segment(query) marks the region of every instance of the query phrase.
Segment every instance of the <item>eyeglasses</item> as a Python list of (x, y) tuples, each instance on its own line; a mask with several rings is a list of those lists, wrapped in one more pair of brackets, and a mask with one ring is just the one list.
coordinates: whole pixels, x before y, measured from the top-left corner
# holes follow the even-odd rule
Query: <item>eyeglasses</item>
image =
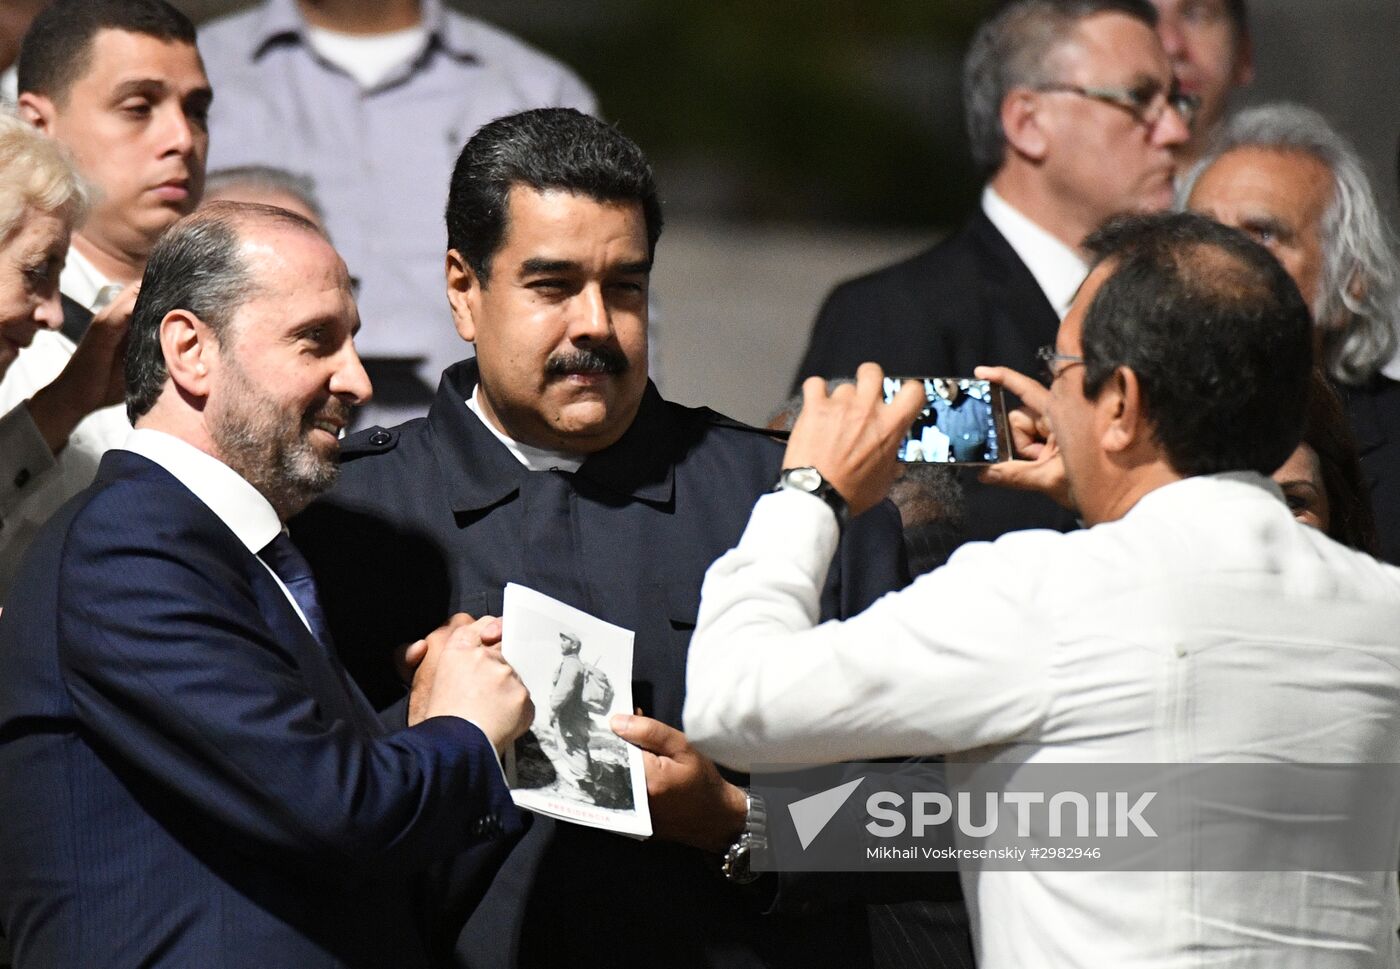
[(1058, 353), (1052, 345), (1047, 345), (1040, 348), (1035, 355), (1042, 365), (1042, 373), (1047, 385), (1051, 384), (1071, 366), (1085, 364), (1083, 356), (1078, 356)]
[(1167, 91), (1154, 84), (1140, 85), (1134, 88), (1092, 87), (1055, 83), (1037, 86), (1037, 91), (1068, 93), (1095, 100), (1125, 110), (1146, 127), (1153, 128), (1161, 121), (1168, 107), (1174, 110), (1186, 126), (1190, 126), (1200, 106), (1200, 98), (1183, 93), (1175, 82)]

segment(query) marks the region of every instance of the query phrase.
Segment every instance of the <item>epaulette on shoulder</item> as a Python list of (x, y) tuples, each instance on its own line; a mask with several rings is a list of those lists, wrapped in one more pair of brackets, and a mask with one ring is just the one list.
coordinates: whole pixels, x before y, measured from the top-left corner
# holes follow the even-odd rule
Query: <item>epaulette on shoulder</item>
[(790, 432), (760, 427), (743, 422), (707, 408), (696, 408), (708, 424), (770, 438), (780, 441), (787, 441)]
[(393, 449), (401, 438), (397, 429), (388, 429), (381, 426), (373, 426), (356, 432), (343, 439), (340, 444), (340, 457), (342, 461), (351, 460), (360, 457), (385, 453)]

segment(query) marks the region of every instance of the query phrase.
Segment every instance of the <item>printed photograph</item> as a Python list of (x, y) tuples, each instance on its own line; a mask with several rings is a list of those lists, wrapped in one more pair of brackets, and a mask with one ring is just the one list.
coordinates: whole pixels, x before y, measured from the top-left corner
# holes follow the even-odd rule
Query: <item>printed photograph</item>
[(632, 712), (631, 683), (633, 633), (528, 588), (511, 583), (505, 593), (503, 652), (529, 689), (537, 710), (531, 730), (518, 740), (507, 761), (507, 774), (516, 802), (523, 807), (563, 819), (638, 835), (650, 834), (641, 752), (615, 735), (608, 725), (612, 714)]

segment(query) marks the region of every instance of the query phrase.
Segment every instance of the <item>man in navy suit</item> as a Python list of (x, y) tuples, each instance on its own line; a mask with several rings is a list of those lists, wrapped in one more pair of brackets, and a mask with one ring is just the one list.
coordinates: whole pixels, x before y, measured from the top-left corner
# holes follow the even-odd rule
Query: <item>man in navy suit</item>
[[(904, 261), (837, 286), (821, 307), (793, 387), (812, 374), (832, 378), (853, 376), (861, 362), (875, 361), (891, 376), (969, 376), (978, 364), (1006, 365), (1024, 373), (1038, 372), (1037, 349), (1051, 342), (1088, 268), (1080, 244), (1101, 222), (1120, 212), (1161, 211), (1172, 203), (1174, 152), (1189, 139), (1192, 104), (1175, 86), (1171, 64), (1153, 30), (1158, 16), (1147, 0), (1015, 0), (979, 27), (964, 64), (963, 99), (974, 161), (988, 180), (978, 210), (963, 228), (935, 246)], [(968, 484), (968, 538), (983, 539), (1025, 527), (1061, 527), (1069, 521), (1047, 498)]]
[(351, 406), (371, 393), (351, 339), (359, 324), (345, 267), (318, 229), (282, 209), (221, 203), (178, 223), (153, 252), (133, 319), (127, 364), (128, 410), (137, 428), (123, 448), (108, 452), (93, 485), (66, 505), (35, 541), (0, 625), (0, 920), (14, 944), (16, 966), (418, 967), (433, 961), (429, 872), (437, 862), (479, 845), (483, 855), (521, 824), (503, 780), (497, 754), (527, 727), (533, 714), (526, 690), (499, 653), (500, 621), (459, 617), (412, 648), (418, 666), (406, 730), (387, 732), (335, 657), (310, 573), (282, 525), (335, 479), (339, 434)]

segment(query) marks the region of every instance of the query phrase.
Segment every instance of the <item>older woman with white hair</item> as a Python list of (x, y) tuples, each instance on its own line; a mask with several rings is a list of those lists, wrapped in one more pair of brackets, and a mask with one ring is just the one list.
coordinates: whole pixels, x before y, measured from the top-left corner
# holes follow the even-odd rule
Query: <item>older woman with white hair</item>
[[(96, 318), (61, 374), (26, 401), (0, 403), (0, 564), (0, 603), (5, 595), (18, 562), (34, 533), (61, 503), (92, 479), (97, 459), (67, 445), (78, 423), (91, 413), (122, 398), (122, 347), (135, 293), (118, 300)], [(90, 193), (58, 144), (8, 112), (0, 112), (0, 377), (42, 330), (59, 328), (63, 318), (58, 287), (72, 229), (86, 213)]]

